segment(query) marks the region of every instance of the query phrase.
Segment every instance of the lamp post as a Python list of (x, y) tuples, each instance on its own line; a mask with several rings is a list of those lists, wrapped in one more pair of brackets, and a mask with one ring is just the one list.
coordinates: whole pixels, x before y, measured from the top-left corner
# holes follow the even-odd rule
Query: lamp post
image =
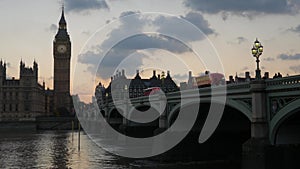
[(256, 39), (256, 41), (255, 41), (252, 49), (251, 49), (253, 57), (257, 58), (256, 59), (257, 66), (256, 73), (256, 77), (257, 81), (259, 79), (261, 79), (261, 71), (259, 67), (259, 62), (260, 62), (259, 58), (262, 54), (263, 50), (263, 47), (260, 42)]
[(127, 102), (127, 94), (130, 95), (127, 93), (128, 89), (128, 85), (126, 83), (124, 86), (124, 93), (123, 91), (124, 95), (123, 100), (124, 98)]

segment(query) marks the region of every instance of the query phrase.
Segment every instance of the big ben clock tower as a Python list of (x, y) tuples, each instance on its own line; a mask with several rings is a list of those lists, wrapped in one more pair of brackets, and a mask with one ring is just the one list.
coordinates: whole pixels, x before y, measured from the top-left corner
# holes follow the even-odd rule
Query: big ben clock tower
[(61, 115), (65, 115), (70, 113), (71, 107), (70, 84), (70, 70), (71, 48), (71, 43), (69, 35), (67, 31), (67, 25), (64, 14), (64, 8), (62, 8), (62, 13), (61, 18), (59, 22), (59, 26), (58, 31), (53, 42), (53, 46), (54, 66), (54, 105), (55, 111)]

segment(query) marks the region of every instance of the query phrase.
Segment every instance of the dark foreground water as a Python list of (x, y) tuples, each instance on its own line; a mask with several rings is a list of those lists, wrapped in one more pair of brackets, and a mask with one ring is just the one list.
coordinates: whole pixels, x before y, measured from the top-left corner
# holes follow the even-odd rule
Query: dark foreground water
[[(211, 164), (200, 162), (176, 162), (176, 161), (167, 163), (149, 160), (142, 160), (122, 158), (108, 153), (103, 150), (91, 141), (86, 134), (81, 133), (81, 147), (79, 152), (78, 149), (78, 133), (53, 131), (43, 131), (45, 132), (31, 133), (11, 133), (1, 134), (0, 141), (0, 168), (31, 168), (29, 169), (38, 168), (62, 168), (85, 169), (124, 169), (147, 168), (172, 169), (180, 169), (184, 168), (189, 169), (208, 169), (215, 168), (210, 166)], [(213, 166), (216, 165), (219, 162), (214, 162)]]

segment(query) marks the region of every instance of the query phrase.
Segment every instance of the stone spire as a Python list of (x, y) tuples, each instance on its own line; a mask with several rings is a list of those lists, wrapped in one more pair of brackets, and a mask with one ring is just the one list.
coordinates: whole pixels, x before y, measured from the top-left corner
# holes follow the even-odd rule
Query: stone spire
[(60, 18), (58, 31), (55, 37), (56, 40), (70, 40), (69, 33), (68, 35), (67, 29), (67, 25), (64, 13), (64, 4), (62, 7), (62, 11), (61, 18)]
[(61, 18), (59, 22), (59, 29), (67, 29), (67, 25), (64, 14), (64, 3), (62, 6), (62, 13)]

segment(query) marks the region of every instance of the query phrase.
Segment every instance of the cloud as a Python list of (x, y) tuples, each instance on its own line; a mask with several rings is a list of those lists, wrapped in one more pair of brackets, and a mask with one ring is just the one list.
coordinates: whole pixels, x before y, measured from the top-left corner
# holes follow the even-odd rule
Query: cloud
[[(95, 46), (93, 51), (87, 51), (79, 56), (78, 60), (79, 62), (88, 66), (87, 70), (93, 74), (97, 72), (97, 76), (105, 79), (109, 78), (121, 62), (126, 62), (125, 66), (126, 66), (130, 69), (137, 69), (143, 65), (143, 60), (150, 56), (143, 55), (140, 51), (146, 49), (161, 49), (169, 51), (172, 53), (180, 53), (191, 52), (190, 48), (177, 39), (162, 34), (150, 33), (142, 33), (146, 26), (151, 26), (157, 28), (158, 32), (164, 32), (179, 33), (183, 34), (186, 41), (189, 42), (203, 39), (205, 37), (195, 38), (195, 34), (193, 34), (188, 30), (175, 24), (175, 17), (161, 16), (153, 18), (140, 16), (138, 11), (125, 11), (120, 16), (120, 26), (113, 28), (102, 43)], [(190, 13), (182, 17), (192, 22), (206, 34), (213, 34), (214, 32), (209, 26), (208, 22), (198, 13)], [(98, 68), (99, 58), (103, 58), (101, 63), (100, 70)], [(141, 33), (124, 39), (123, 38), (136, 33), (141, 31)], [(135, 56), (130, 61), (129, 57), (133, 54), (141, 56), (139, 57)], [(120, 39), (123, 39), (117, 44), (113, 44)], [(109, 51), (108, 53), (104, 54), (105, 51)]]
[(241, 44), (247, 41), (248, 41), (248, 39), (244, 37), (240, 36), (231, 41), (228, 41), (228, 44)]
[(221, 14), (222, 18), (224, 21), (228, 19), (229, 15), (229, 12), (222, 12)]
[(276, 58), (283, 60), (300, 60), (300, 53), (291, 55), (287, 54), (281, 54)]
[[(143, 59), (149, 57), (140, 53), (139, 54), (139, 50), (148, 49), (163, 49), (175, 53), (183, 53), (191, 50), (183, 44), (176, 40), (171, 38), (160, 35), (140, 34), (126, 39), (122, 41), (113, 47), (105, 56), (100, 63), (98, 63), (99, 58), (104, 54), (101, 52), (94, 52), (90, 51), (86, 53), (79, 56), (79, 62), (84, 64), (88, 64), (89, 66), (88, 70), (93, 73), (97, 71), (97, 75), (105, 79), (109, 78), (115, 70), (119, 65), (120, 63), (128, 69), (131, 68), (134, 70), (143, 65)], [(101, 64), (100, 69), (102, 70), (97, 70), (98, 65)], [(131, 56), (132, 54), (136, 54), (140, 56)], [(98, 47), (102, 48), (103, 46)]]
[(237, 37), (237, 43), (240, 44), (247, 41), (248, 40), (244, 37)]
[[(128, 56), (136, 52), (137, 50), (142, 49), (145, 42), (141, 43), (140, 36), (130, 37), (121, 41), (117, 44), (114, 44), (114, 42), (120, 39), (123, 39), (127, 34), (131, 34), (137, 32), (141, 32), (146, 22), (148, 22), (136, 15), (129, 17), (123, 17), (128, 15), (138, 13), (133, 11), (128, 11), (123, 13), (119, 16), (124, 18), (120, 21), (120, 26), (113, 29), (111, 31), (107, 36), (107, 38), (100, 44), (95, 47), (96, 51), (88, 51), (80, 55), (78, 59), (79, 62), (88, 65), (87, 71), (104, 79), (110, 78), (113, 74), (115, 70), (121, 62), (131, 60), (132, 62), (130, 66), (131, 67), (137, 68), (142, 65), (143, 56), (134, 58), (134, 60), (128, 59)], [(102, 57), (102, 61), (100, 64), (99, 62)], [(106, 50), (109, 52), (105, 54)], [(146, 48), (146, 46), (143, 47)], [(129, 70), (126, 71), (129, 72)]]
[(124, 11), (126, 12), (122, 12), (119, 17), (120, 18), (127, 16), (137, 14), (141, 12), (139, 11)]
[[(191, 23), (198, 28), (198, 30), (205, 34), (195, 34), (195, 30), (194, 27), (190, 26), (186, 23), (183, 23), (186, 21), (179, 21), (178, 18), (163, 16), (158, 17), (153, 23), (159, 27), (158, 31), (161, 32), (166, 32), (171, 35), (184, 35), (179, 38), (184, 41), (190, 41), (188, 42), (194, 41), (201, 40), (212, 34), (216, 34), (216, 33), (210, 26), (207, 20), (205, 20), (203, 16), (199, 13), (195, 12), (191, 12), (182, 17), (181, 15), (181, 18), (186, 20)], [(178, 24), (178, 22), (182, 22), (182, 24)]]
[(120, 70), (121, 69), (125, 69), (127, 73), (127, 75), (130, 75), (130, 72), (135, 72), (135, 70), (140, 68), (143, 63), (142, 61), (147, 57), (142, 54), (139, 53), (131, 55), (135, 52), (133, 51), (129, 51), (127, 52), (132, 54), (129, 56), (124, 53), (119, 51), (111, 50), (104, 58), (100, 63), (98, 62), (99, 58), (99, 54), (97, 53), (83, 54), (85, 55), (80, 56), (79, 62), (82, 62), (87, 64), (88, 66), (87, 71), (88, 71), (94, 75), (103, 79), (109, 79), (114, 73), (117, 69), (120, 64), (121, 64)]
[(153, 48), (162, 49), (170, 51), (174, 53), (183, 53), (189, 51), (189, 48), (188, 48), (183, 44), (179, 41), (170, 37), (164, 36), (165, 35), (149, 34), (141, 34), (139, 35), (133, 36), (126, 39), (114, 47), (113, 50), (139, 50)]
[(51, 31), (49, 32), (55, 33), (58, 29), (57, 25), (55, 24), (51, 24), (46, 30), (47, 31)]
[[(185, 15), (179, 18), (162, 15), (156, 18), (151, 22), (154, 26), (158, 27), (158, 32), (164, 32), (170, 35), (180, 35), (180, 40), (188, 42), (197, 41), (204, 39), (207, 35), (217, 34), (210, 26), (210, 25), (206, 19), (205, 19), (201, 13), (197, 12), (190, 12)], [(198, 34), (200, 33), (194, 31), (198, 29), (201, 32), (204, 34)], [(194, 26), (190, 25), (193, 24)], [(197, 29), (194, 28), (196, 27)]]
[[(272, 14), (294, 14), (299, 12), (299, 5), (300, 7), (298, 0), (255, 0), (244, 2), (246, 1), (236, 0), (224, 0), (220, 1), (214, 0), (209, 1), (205, 0), (185, 0), (184, 3), (185, 6), (192, 9), (193, 10), (200, 11), (206, 13), (213, 14), (227, 12), (231, 12), (229, 13), (245, 16), (250, 16), (250, 15), (255, 13)], [(225, 19), (227, 18), (228, 14), (226, 14)]]
[(65, 8), (67, 12), (81, 12), (91, 10), (105, 9), (109, 9), (109, 8), (105, 0), (65, 0)]
[(300, 73), (300, 65), (296, 65), (298, 66), (290, 66), (289, 68), (296, 73)]
[(269, 57), (265, 58), (262, 59), (265, 61), (270, 61), (268, 62), (275, 61), (275, 58)]
[(207, 20), (205, 20), (203, 16), (199, 13), (195, 12), (190, 12), (181, 18), (185, 19), (193, 24), (198, 27), (201, 31), (207, 35), (213, 34), (216, 32), (212, 29), (211, 29), (209, 24)]
[(299, 34), (300, 36), (300, 25), (299, 25), (296, 27), (288, 29), (288, 31), (294, 32)]

